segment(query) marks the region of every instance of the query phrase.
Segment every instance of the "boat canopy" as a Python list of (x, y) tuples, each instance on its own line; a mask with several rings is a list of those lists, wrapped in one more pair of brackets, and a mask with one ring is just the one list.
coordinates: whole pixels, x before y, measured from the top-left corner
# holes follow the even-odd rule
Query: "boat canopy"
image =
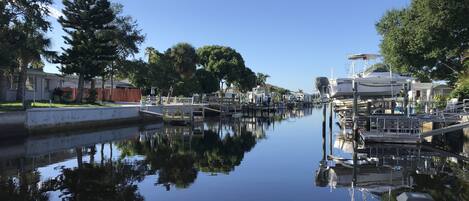
[(369, 60), (378, 59), (376, 58), (381, 57), (381, 55), (377, 54), (353, 54), (348, 57), (349, 60)]

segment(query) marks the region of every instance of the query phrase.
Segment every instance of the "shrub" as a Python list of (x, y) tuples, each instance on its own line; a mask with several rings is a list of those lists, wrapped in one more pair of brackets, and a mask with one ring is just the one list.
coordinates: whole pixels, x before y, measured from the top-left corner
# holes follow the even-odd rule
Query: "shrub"
[(95, 103), (97, 99), (97, 91), (94, 89), (90, 89), (89, 92), (88, 97), (86, 99), (88, 103)]
[(458, 83), (457, 81), (455, 89), (451, 92), (451, 97), (456, 98), (460, 99), (458, 100), (469, 99), (469, 75), (466, 74), (466, 75), (460, 77)]
[(55, 88), (52, 93), (52, 97), (51, 99), (56, 102), (58, 101), (59, 102), (63, 102), (64, 91), (60, 88)]
[(434, 98), (436, 108), (441, 109), (447, 108), (446, 107), (448, 98), (446, 96), (440, 95), (435, 95)]

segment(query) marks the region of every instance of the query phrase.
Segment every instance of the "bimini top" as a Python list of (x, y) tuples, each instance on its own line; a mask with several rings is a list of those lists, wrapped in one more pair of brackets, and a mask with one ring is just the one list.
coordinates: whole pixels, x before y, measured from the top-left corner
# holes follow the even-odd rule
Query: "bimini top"
[(377, 54), (353, 54), (348, 57), (349, 60), (367, 60), (378, 59), (376, 58), (381, 57), (381, 55)]

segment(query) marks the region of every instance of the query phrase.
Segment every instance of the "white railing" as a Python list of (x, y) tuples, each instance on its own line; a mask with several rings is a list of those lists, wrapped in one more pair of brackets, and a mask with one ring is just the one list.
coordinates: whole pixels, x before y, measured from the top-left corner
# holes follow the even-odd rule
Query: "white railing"
[(144, 105), (159, 105), (163, 104), (182, 105), (190, 105), (196, 103), (197, 103), (196, 98), (192, 97), (160, 97), (156, 96), (150, 97), (152, 96), (147, 96), (146, 98), (141, 100), (141, 104)]
[(389, 133), (404, 134), (416, 134), (421, 132), (421, 122), (416, 118), (410, 118), (402, 116), (370, 116), (370, 131), (372, 131), (383, 134)]
[(469, 111), (469, 99), (464, 99), (463, 102), (463, 109), (465, 113), (468, 113)]

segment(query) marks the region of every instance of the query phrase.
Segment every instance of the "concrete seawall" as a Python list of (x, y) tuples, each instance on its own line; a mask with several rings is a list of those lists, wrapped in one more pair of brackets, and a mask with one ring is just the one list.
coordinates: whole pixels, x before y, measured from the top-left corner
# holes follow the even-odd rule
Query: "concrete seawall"
[[(145, 121), (163, 120), (161, 117), (144, 115), (140, 114), (140, 106), (123, 106), (121, 107), (87, 107), (65, 108), (35, 108), (20, 112), (12, 112), (0, 113), (0, 125), (2, 129), (0, 137), (16, 136), (20, 134), (34, 133), (53, 132), (64, 130), (100, 127), (101, 126), (119, 125), (127, 123), (137, 123)], [(141, 109), (161, 114), (165, 111), (171, 112), (178, 111), (192, 111), (196, 108), (200, 109), (200, 106), (184, 105), (160, 105), (156, 106), (145, 106)], [(4, 129), (8, 127), (8, 132)]]
[[(40, 108), (30, 109), (26, 111), (24, 123), (24, 127), (30, 131), (53, 130), (59, 130), (65, 128), (69, 129), (72, 128), (77, 128), (85, 126), (99, 126), (125, 123), (138, 122), (143, 120), (139, 112), (140, 107), (134, 106), (126, 106), (124, 107), (107, 107), (85, 108)], [(157, 112), (162, 110), (157, 106), (151, 106), (147, 109)]]
[(10, 112), (0, 113), (0, 126), (3, 125), (20, 125), (24, 123), (26, 117), (25, 112), (19, 111), (21, 112)]

